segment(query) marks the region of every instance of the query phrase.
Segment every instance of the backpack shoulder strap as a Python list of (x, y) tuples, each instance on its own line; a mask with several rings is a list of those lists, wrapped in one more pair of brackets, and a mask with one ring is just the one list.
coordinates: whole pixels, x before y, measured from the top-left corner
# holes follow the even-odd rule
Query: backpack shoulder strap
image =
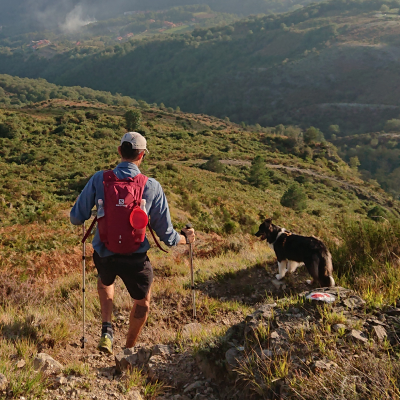
[(118, 180), (118, 179), (115, 174), (112, 170), (106, 170), (104, 171), (103, 172), (103, 181), (105, 182), (109, 182)]
[(152, 236), (158, 248), (162, 251), (166, 253), (168, 253), (168, 251), (164, 250), (161, 246), (154, 233), (153, 229), (151, 227), (150, 223), (148, 223), (148, 226)]

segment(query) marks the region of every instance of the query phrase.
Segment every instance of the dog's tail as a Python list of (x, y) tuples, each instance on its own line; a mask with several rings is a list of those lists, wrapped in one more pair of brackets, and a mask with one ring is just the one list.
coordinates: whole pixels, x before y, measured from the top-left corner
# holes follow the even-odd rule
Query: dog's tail
[(325, 287), (333, 287), (335, 286), (335, 282), (333, 276), (333, 272), (332, 257), (330, 252), (326, 249), (326, 251), (324, 251), (322, 255), (322, 259), (319, 266), (319, 279), (321, 284)]

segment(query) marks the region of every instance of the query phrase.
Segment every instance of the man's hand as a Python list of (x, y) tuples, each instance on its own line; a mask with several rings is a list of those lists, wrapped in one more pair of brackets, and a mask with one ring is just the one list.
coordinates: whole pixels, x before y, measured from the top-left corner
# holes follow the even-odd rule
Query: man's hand
[(194, 243), (195, 241), (195, 233), (194, 229), (190, 228), (192, 229), (183, 228), (182, 231), (185, 235), (181, 235), (181, 238), (179, 244), (181, 245), (189, 243)]

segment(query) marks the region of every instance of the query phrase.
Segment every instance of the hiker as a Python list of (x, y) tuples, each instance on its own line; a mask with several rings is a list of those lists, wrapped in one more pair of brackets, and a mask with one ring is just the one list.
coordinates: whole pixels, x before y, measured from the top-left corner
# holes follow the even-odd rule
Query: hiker
[[(111, 196), (109, 188), (109, 183), (120, 185), (118, 180), (135, 178), (136, 188), (142, 195), (142, 201), (138, 200), (140, 207), (149, 216), (151, 225), (158, 236), (168, 247), (195, 242), (194, 229), (183, 229), (181, 235), (173, 229), (167, 200), (160, 184), (154, 179), (141, 175), (139, 168), (147, 152), (146, 139), (137, 132), (129, 132), (122, 137), (118, 152), (121, 157), (121, 163), (111, 172), (100, 171), (93, 175), (81, 193), (71, 211), (70, 218), (73, 225), (80, 225), (90, 218), (92, 209), (96, 204), (97, 208), (98, 227), (92, 243), (94, 249), (93, 260), (98, 273), (98, 281), (97, 285), (101, 308), (102, 324), (101, 338), (98, 347), (100, 351), (112, 354), (113, 332), (111, 321), (114, 291), (114, 281), (117, 275), (121, 278), (134, 302), (130, 315), (130, 322), (126, 342), (126, 348), (132, 348), (136, 343), (138, 337), (148, 317), (153, 276), (153, 270), (147, 252), (150, 247), (148, 240), (142, 235), (137, 245), (137, 237), (129, 236), (129, 240), (121, 244), (121, 235), (117, 238), (112, 237), (115, 230), (127, 225), (132, 229), (128, 221), (123, 221), (111, 213), (125, 212), (127, 208), (124, 199), (106, 202), (107, 196)], [(127, 246), (124, 252), (119, 253), (110, 249), (120, 248), (117, 246)], [(134, 249), (126, 255), (126, 249)], [(116, 188), (126, 194), (120, 186)]]

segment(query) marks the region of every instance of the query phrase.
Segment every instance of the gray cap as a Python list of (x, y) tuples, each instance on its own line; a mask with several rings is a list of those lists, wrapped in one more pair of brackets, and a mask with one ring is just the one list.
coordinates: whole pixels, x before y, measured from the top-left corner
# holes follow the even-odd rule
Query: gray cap
[(147, 144), (146, 140), (140, 133), (136, 132), (129, 132), (125, 134), (124, 135), (121, 140), (121, 146), (123, 142), (127, 142), (131, 143), (133, 149), (138, 149), (145, 150), (148, 152), (147, 148)]

